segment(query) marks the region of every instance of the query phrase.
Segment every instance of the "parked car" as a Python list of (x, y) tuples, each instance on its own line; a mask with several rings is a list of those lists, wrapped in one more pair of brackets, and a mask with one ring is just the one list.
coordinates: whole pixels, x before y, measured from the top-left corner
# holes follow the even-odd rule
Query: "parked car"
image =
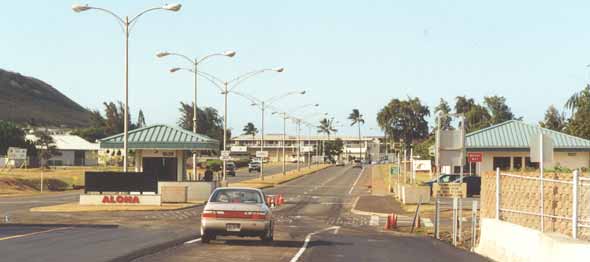
[(230, 176), (236, 176), (236, 171), (235, 173), (236, 168), (236, 164), (233, 162), (230, 161), (226, 162), (226, 174)]
[(258, 161), (251, 161), (248, 165), (248, 170), (250, 174), (252, 171), (256, 171), (260, 172), (261, 170), (261, 163)]
[(206, 243), (215, 240), (217, 236), (224, 236), (228, 235), (244, 237), (259, 237), (264, 241), (272, 241), (274, 237), (274, 225), (272, 217), (272, 213), (265, 200), (264, 194), (261, 190), (252, 188), (230, 187), (222, 187), (213, 191), (203, 210), (201, 217), (201, 242)]
[(353, 164), (353, 168), (362, 168), (362, 163), (361, 161), (357, 159), (358, 160), (354, 160)]
[(345, 165), (343, 161), (337, 161), (336, 164), (336, 166), (344, 166)]
[(464, 176), (462, 182), (460, 177), (453, 181), (455, 183), (466, 183), (467, 188), (467, 192), (466, 193), (467, 197), (471, 197), (475, 195), (480, 195), (481, 189), (481, 177), (479, 176)]

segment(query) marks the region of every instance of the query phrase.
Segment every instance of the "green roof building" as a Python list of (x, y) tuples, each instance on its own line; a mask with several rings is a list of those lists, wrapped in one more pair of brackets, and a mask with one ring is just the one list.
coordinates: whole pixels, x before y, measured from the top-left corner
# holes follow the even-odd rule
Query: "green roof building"
[[(128, 149), (135, 151), (135, 171), (140, 172), (148, 169), (158, 173), (159, 181), (181, 181), (190, 180), (186, 175), (186, 160), (192, 156), (192, 152), (206, 153), (208, 154), (219, 150), (219, 141), (204, 135), (195, 133), (175, 126), (161, 125), (154, 125), (146, 127), (128, 131)], [(105, 149), (123, 149), (123, 135), (122, 133), (99, 140), (100, 148)]]
[(472, 163), (472, 171), (477, 169), (477, 173), (491, 171), (498, 167), (504, 170), (530, 168), (538, 168), (538, 164), (530, 162), (530, 147), (529, 142), (531, 138), (537, 136), (541, 133), (545, 134), (552, 138), (554, 147), (554, 158), (552, 162), (545, 165), (546, 168), (551, 168), (557, 166), (566, 167), (572, 169), (585, 167), (589, 167), (590, 161), (590, 140), (577, 137), (556, 131), (529, 124), (516, 120), (511, 120), (470, 133), (466, 135), (466, 144), (467, 152), (481, 152), (483, 155), (482, 161), (478, 164)]

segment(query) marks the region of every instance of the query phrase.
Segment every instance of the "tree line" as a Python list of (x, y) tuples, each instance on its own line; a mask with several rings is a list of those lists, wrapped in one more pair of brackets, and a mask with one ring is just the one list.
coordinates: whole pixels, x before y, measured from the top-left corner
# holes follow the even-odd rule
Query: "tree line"
[[(505, 96), (486, 96), (480, 104), (473, 99), (466, 96), (456, 96), (453, 107), (445, 100), (441, 98), (432, 112), (418, 97), (402, 99), (394, 98), (378, 112), (376, 117), (379, 127), (383, 130), (387, 140), (400, 144), (405, 148), (414, 147), (416, 154), (428, 157), (428, 147), (434, 143), (434, 127), (429, 127), (427, 118), (439, 111), (443, 113), (442, 120), (435, 116), (435, 125), (440, 122), (441, 128), (446, 129), (451, 128), (451, 118), (443, 114), (459, 113), (465, 115), (465, 126), (468, 133), (510, 120), (522, 120), (522, 116), (517, 118), (508, 105)], [(544, 119), (538, 123), (540, 127), (546, 128), (590, 140), (590, 84), (581, 90), (572, 95), (564, 104), (564, 110), (560, 112), (554, 105), (550, 105), (545, 113)], [(569, 117), (565, 114), (569, 111)]]

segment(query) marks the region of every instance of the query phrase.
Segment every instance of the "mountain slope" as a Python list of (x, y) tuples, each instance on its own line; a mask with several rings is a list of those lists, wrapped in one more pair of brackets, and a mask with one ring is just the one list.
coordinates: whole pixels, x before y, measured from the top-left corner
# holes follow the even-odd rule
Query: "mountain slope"
[(0, 120), (7, 120), (15, 122), (19, 124), (33, 123), (37, 125), (50, 126), (61, 126), (74, 127), (89, 126), (90, 112), (48, 84), (40, 80), (0, 69)]

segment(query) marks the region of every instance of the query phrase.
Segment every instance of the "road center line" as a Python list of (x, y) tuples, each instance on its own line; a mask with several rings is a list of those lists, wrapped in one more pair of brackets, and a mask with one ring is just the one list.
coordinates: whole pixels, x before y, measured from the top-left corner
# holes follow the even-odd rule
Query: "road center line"
[(354, 188), (358, 182), (363, 173), (365, 169), (364, 166), (361, 170), (361, 171), (357, 178), (351, 187), (348, 193), (348, 195), (352, 195), (351, 194)]
[(201, 238), (197, 238), (197, 239), (190, 240), (185, 242), (184, 244), (191, 244), (201, 241)]
[(16, 235), (0, 238), (0, 241), (24, 237), (31, 236), (39, 234), (46, 233), (59, 230), (63, 230), (71, 228), (72, 227), (62, 227), (58, 228), (55, 228), (47, 230), (39, 231), (26, 234)]
[(308, 234), (306, 237), (303, 245), (297, 253), (290, 261), (291, 262), (297, 262), (301, 256), (302, 256), (306, 249), (309, 243), (312, 236), (323, 232), (331, 230), (335, 230), (335, 234), (337, 234), (337, 233), (340, 228), (339, 226), (332, 226), (334, 227), (325, 228)]

